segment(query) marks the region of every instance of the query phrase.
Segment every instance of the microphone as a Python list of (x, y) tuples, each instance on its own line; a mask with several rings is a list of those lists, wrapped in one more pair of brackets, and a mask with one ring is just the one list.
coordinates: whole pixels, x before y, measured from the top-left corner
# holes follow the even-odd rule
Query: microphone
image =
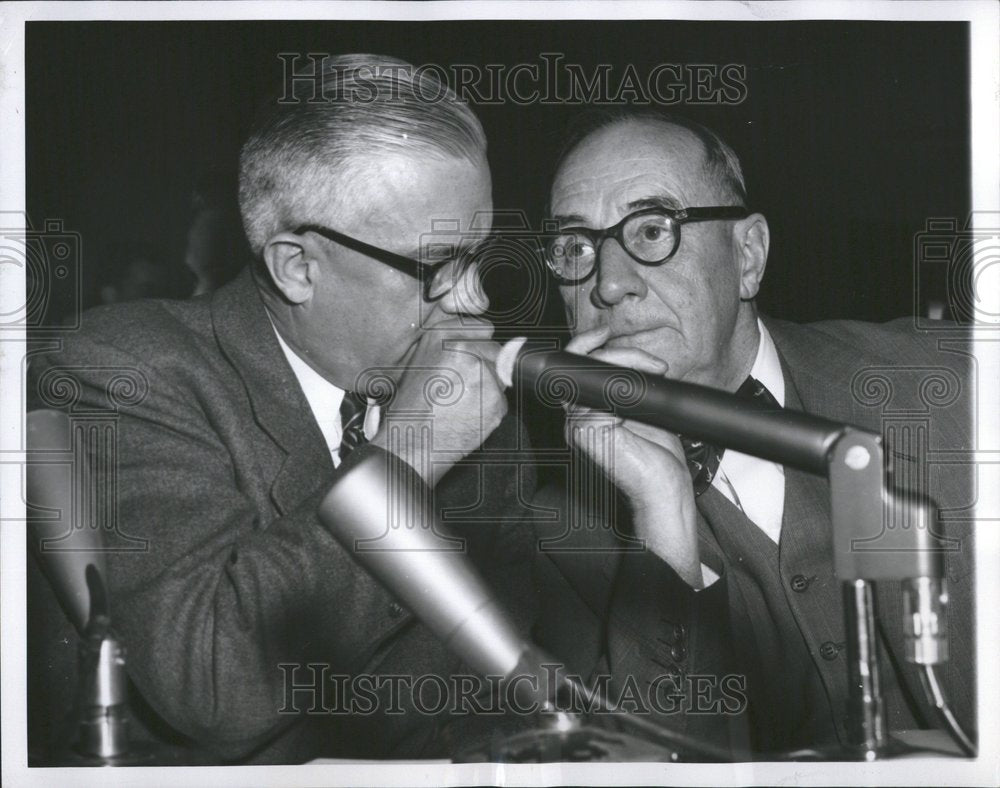
[(611, 411), (622, 418), (635, 420), (816, 474), (826, 476), (829, 456), (834, 444), (852, 427), (790, 409), (773, 410), (759, 401), (744, 399), (730, 393), (700, 385), (671, 380), (548, 347), (546, 343), (522, 338), (512, 339), (501, 348), (496, 363), (497, 376), (505, 386), (518, 386), (529, 390), (547, 405), (577, 404), (591, 408)]
[(324, 526), (360, 564), (402, 601), (457, 655), (482, 675), (509, 678), (528, 676), (536, 681), (517, 681), (514, 688), (522, 707), (545, 709), (551, 707), (557, 687), (547, 687), (545, 665), (557, 664), (533, 644), (521, 638), (463, 552), (458, 541), (440, 531), (429, 510), (429, 490), (417, 472), (397, 456), (369, 443), (353, 451), (338, 470), (337, 479), (320, 505), (318, 515)]
[(67, 616), (80, 634), (76, 752), (68, 758), (75, 763), (81, 755), (86, 763), (113, 764), (143, 759), (130, 752), (127, 707), (127, 685), (124, 648), (112, 628), (105, 583), (107, 573), (102, 532), (84, 519), (82, 497), (76, 494), (92, 481), (85, 452), (73, 440), (71, 420), (61, 411), (35, 410), (26, 415), (26, 441), (29, 452), (26, 473), (27, 500), (36, 512), (28, 518), (33, 548)]
[[(599, 692), (588, 689), (559, 670), (562, 665), (518, 633), (462, 551), (441, 531), (428, 505), (429, 489), (416, 471), (396, 455), (369, 443), (354, 450), (338, 468), (336, 480), (318, 508), (319, 520), (353, 558), (402, 601), (454, 652), (483, 676), (499, 676), (509, 682), (520, 709), (540, 712), (546, 729), (528, 735), (526, 760), (538, 759), (542, 742), (551, 737), (558, 760), (566, 760), (569, 752), (579, 756), (588, 749), (597, 760), (616, 750), (645, 753), (644, 760), (656, 760), (650, 749), (626, 734), (618, 734), (611, 744), (595, 729), (582, 725), (572, 703), (574, 695), (594, 710), (615, 714), (617, 721), (664, 747), (668, 760), (677, 760), (681, 750), (719, 761), (730, 760), (733, 754), (717, 746), (662, 727), (650, 720), (622, 712)], [(504, 752), (515, 753), (524, 742), (512, 742)]]
[(74, 500), (75, 492), (87, 483), (89, 471), (85, 456), (71, 445), (71, 426), (69, 418), (62, 412), (51, 410), (36, 410), (26, 414), (26, 443), (29, 453), (26, 469), (27, 499), (35, 513), (27, 519), (33, 536), (32, 545), (68, 618), (82, 635), (90, 619), (90, 594), (86, 575), (87, 567), (92, 565), (102, 579), (107, 575), (101, 530), (82, 522), (80, 507)]
[[(670, 380), (548, 347), (545, 343), (521, 337), (508, 341), (498, 353), (495, 372), (503, 385), (524, 388), (548, 405), (578, 405), (612, 412), (617, 415), (829, 478), (835, 501), (844, 512), (833, 506), (836, 575), (841, 578), (901, 580), (906, 660), (922, 667), (930, 698), (952, 736), (967, 755), (975, 748), (953, 717), (938, 686), (934, 667), (949, 658), (945, 611), (948, 600), (941, 543), (937, 531), (937, 508), (931, 499), (887, 488), (885, 469), (872, 467), (874, 485), (870, 489), (857, 479), (845, 484), (845, 470), (834, 462), (834, 456), (855, 441), (873, 447), (881, 459), (881, 436), (852, 426), (793, 410), (772, 409), (760, 402), (699, 385)], [(879, 550), (860, 551), (853, 549), (854, 541), (870, 541), (870, 526), (883, 525)], [(888, 512), (889, 523), (882, 521), (883, 511)]]

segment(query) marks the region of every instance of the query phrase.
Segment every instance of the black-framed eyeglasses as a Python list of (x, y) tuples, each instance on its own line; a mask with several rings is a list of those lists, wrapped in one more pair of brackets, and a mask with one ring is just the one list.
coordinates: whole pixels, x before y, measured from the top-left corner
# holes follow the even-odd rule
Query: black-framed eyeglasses
[(305, 224), (297, 227), (293, 232), (298, 235), (312, 232), (352, 250), (361, 253), (416, 279), (422, 283), (422, 294), (425, 301), (430, 302), (437, 301), (452, 290), (475, 258), (492, 239), (487, 236), (479, 242), (456, 253), (455, 245), (436, 242), (428, 243), (427, 252), (438, 259), (433, 262), (426, 262), (392, 252), (357, 239), (325, 226), (312, 224)]
[(595, 230), (584, 227), (570, 227), (562, 229), (546, 241), (544, 257), (547, 265), (561, 285), (579, 285), (591, 278), (597, 270), (598, 251), (606, 238), (614, 238), (634, 260), (645, 266), (658, 266), (670, 259), (680, 246), (681, 225), (688, 223), (724, 219), (742, 219), (749, 215), (748, 209), (738, 206), (712, 206), (675, 209), (660, 207), (644, 208), (629, 214), (616, 224), (603, 230)]

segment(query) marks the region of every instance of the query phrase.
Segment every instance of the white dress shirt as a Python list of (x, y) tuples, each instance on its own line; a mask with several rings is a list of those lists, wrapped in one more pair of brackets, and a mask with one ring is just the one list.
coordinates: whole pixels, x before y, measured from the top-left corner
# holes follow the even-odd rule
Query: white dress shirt
[[(340, 407), (346, 392), (326, 380), (290, 348), (275, 329), (278, 341), (303, 391), (315, 419), (327, 444), (335, 469), (340, 463), (339, 449), (342, 437), (342, 425), (340, 415)], [(376, 434), (379, 424), (379, 406), (369, 399), (365, 417), (364, 430), (365, 437), (370, 439)]]
[[(726, 450), (712, 484), (734, 504), (775, 543), (779, 543), (783, 510), (784, 488), (784, 468), (779, 464), (731, 450)], [(749, 375), (763, 384), (783, 408), (785, 403), (784, 381), (778, 355), (772, 339), (763, 323), (758, 319), (760, 341), (755, 361)]]
[[(785, 479), (783, 465), (731, 450), (726, 450), (711, 484), (735, 505), (776, 544), (779, 542), (783, 512)], [(764, 385), (783, 408), (785, 403), (784, 380), (777, 351), (766, 327), (758, 317), (760, 340), (755, 360), (749, 375)], [(703, 582), (706, 587), (718, 580), (718, 575), (702, 563)]]

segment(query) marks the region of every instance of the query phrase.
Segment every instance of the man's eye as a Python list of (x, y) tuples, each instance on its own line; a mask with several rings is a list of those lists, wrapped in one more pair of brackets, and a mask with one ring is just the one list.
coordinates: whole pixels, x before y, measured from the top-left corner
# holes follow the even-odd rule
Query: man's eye
[(589, 241), (585, 239), (571, 239), (566, 243), (565, 250), (566, 256), (573, 259), (583, 257), (589, 254), (591, 250), (591, 245)]
[(663, 228), (650, 224), (645, 226), (641, 230), (641, 234), (644, 239), (650, 241), (655, 241), (659, 239), (663, 232)]

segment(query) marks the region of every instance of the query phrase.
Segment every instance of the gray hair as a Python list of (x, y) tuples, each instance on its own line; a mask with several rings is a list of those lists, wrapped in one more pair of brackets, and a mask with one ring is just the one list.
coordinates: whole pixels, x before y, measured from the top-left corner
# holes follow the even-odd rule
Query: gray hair
[(559, 154), (554, 172), (558, 171), (569, 156), (584, 140), (597, 131), (621, 123), (632, 122), (656, 124), (683, 128), (694, 134), (702, 144), (705, 154), (705, 167), (707, 175), (718, 184), (726, 197), (745, 207), (747, 200), (747, 190), (740, 160), (734, 150), (714, 131), (690, 119), (675, 113), (649, 107), (635, 108), (626, 107), (609, 110), (603, 109), (590, 111), (576, 121), (570, 135)]
[(305, 223), (323, 223), (333, 206), (347, 204), (347, 170), (352, 163), (374, 152), (421, 152), (429, 156), (463, 158), (475, 163), (485, 160), (486, 140), (481, 124), (474, 114), (430, 69), (420, 68), (390, 56), (350, 54), (326, 58), (317, 77), (292, 80), (292, 96), (270, 102), (241, 150), (239, 172), (239, 203), (244, 226), (252, 251), (258, 258), (267, 240), (277, 232)]

